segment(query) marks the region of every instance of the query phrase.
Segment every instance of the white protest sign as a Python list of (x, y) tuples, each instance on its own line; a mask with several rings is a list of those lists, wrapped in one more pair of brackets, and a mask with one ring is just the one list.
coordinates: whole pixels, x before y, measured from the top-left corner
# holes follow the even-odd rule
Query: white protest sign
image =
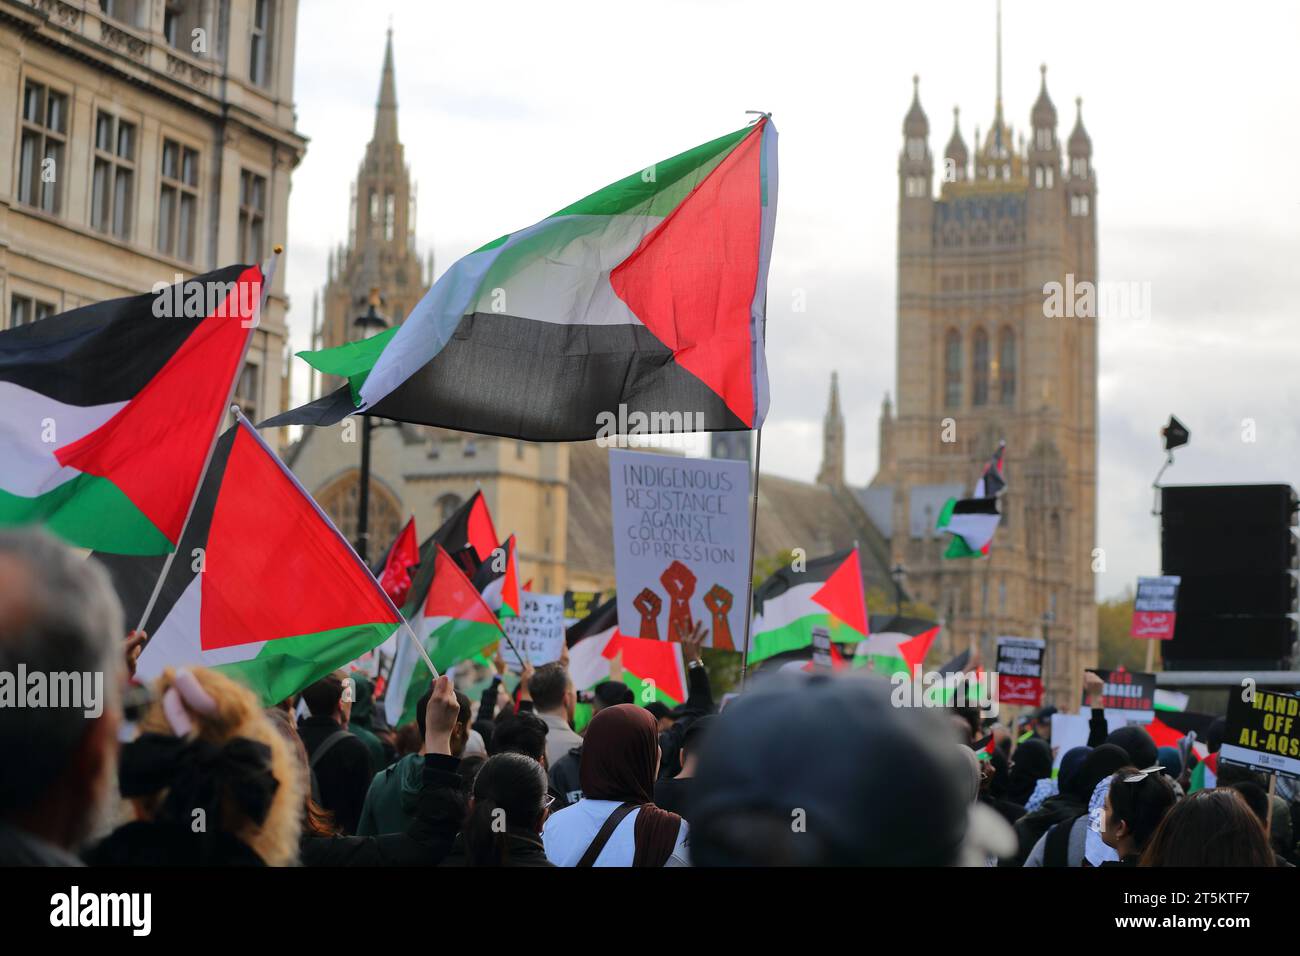
[(535, 593), (527, 591), (519, 591), (520, 611), (518, 616), (504, 619), (502, 626), (509, 640), (500, 641), (500, 650), (509, 667), (515, 671), (521, 670), (522, 665), (515, 653), (515, 649), (535, 666), (554, 661), (560, 657), (565, 642), (564, 595)]
[(1051, 716), (1051, 747), (1054, 755), (1053, 770), (1058, 772), (1065, 753), (1074, 748), (1087, 745), (1090, 732), (1090, 713), (1056, 713)]
[(627, 636), (676, 641), (679, 623), (689, 629), (701, 621), (709, 632), (707, 646), (733, 650), (743, 646), (749, 541), (749, 468), (747, 462), (717, 459), (695, 459), (611, 449), (610, 460), (613, 531), (620, 630)]

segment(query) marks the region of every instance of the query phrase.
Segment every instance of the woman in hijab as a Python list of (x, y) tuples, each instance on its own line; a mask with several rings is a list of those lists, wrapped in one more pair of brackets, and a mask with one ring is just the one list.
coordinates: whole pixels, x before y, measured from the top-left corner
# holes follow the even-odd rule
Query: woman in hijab
[(602, 708), (586, 728), (579, 773), (583, 799), (549, 817), (542, 832), (546, 855), (554, 865), (566, 867), (609, 866), (661, 867), (667, 865), (687, 865), (686, 853), (687, 825), (678, 815), (654, 806), (652, 794), (661, 756), (658, 743), (657, 722), (650, 712), (631, 703)]
[(1007, 799), (1017, 804), (1023, 805), (1029, 800), (1039, 780), (1050, 776), (1052, 770), (1053, 758), (1049, 744), (1040, 738), (1033, 737), (1018, 746), (1013, 753), (1012, 758)]
[[(1076, 768), (1066, 773), (1064, 759), (1060, 776), (1060, 793), (1047, 799), (1040, 810), (1023, 818), (1016, 826), (1025, 866), (1081, 865), (1087, 836), (1090, 829), (1089, 804), (1099, 783), (1130, 763), (1128, 753), (1114, 744), (1104, 744), (1094, 749), (1076, 748), (1066, 754)], [(1075, 751), (1084, 751), (1081, 760)]]

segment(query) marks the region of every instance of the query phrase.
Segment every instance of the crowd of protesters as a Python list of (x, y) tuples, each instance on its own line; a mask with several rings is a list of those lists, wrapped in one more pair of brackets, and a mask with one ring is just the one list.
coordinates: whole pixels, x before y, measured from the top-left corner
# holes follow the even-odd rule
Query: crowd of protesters
[(1011, 728), (962, 709), (896, 708), (887, 680), (859, 673), (846, 676), (785, 670), (758, 676), (719, 713), (702, 659), (703, 627), (679, 634), (687, 667), (687, 701), (676, 708), (638, 701), (616, 672), (589, 694), (590, 719), (579, 734), (573, 727), (579, 698), (565, 659), (525, 670), (511, 694), (503, 660), (478, 701), (470, 701), (444, 674), (427, 687), (409, 727), (386, 727), (370, 681), (360, 673), (331, 672), (276, 708), (263, 708), (252, 692), (224, 674), (200, 667), (169, 669), (147, 689), (128, 681), (142, 637), (132, 634), (124, 655), (122, 611), (101, 568), (40, 532), (0, 532), (0, 671), (104, 673), (108, 699), (97, 717), (72, 708), (0, 709), (0, 755), (7, 781), (0, 793), (0, 865), (617, 866), (909, 865), (922, 866), (1290, 866), (1296, 861), (1294, 794), (1271, 795), (1261, 775), (1221, 764), (1215, 787), (1189, 793), (1193, 761), (1156, 745), (1141, 727), (1108, 728), (1103, 711), (1093, 708), (1089, 743), (1058, 755), (1050, 742), (1050, 708)]

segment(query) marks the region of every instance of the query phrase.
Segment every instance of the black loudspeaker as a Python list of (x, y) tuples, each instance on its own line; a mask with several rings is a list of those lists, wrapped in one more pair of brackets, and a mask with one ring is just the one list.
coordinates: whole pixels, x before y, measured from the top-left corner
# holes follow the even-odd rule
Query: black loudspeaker
[(1291, 529), (1296, 524), (1297, 496), (1289, 485), (1225, 485), (1221, 486), (1172, 486), (1162, 489), (1161, 542), (1163, 574), (1181, 576), (1174, 637), (1163, 646), (1164, 665), (1171, 670), (1256, 670), (1289, 669), (1295, 653), (1297, 625), (1289, 616), (1297, 609), (1297, 538)]

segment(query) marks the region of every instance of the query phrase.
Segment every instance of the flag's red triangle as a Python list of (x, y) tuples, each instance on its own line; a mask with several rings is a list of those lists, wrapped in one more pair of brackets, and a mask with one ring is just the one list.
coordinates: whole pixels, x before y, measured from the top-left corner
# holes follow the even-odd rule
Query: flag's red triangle
[(434, 574), (423, 609), (423, 617), (439, 617), (443, 616), (457, 620), (469, 620), (496, 625), (497, 619), (468, 578), (457, 564), (440, 545), (435, 545), (436, 551)]
[(653, 335), (673, 351), (675, 360), (716, 393), (742, 422), (752, 427), (755, 416), (751, 311), (758, 276), (761, 221), (761, 152), (764, 118), (672, 212), (642, 240), (637, 249), (610, 273), (610, 286)]
[(261, 297), (262, 277), (259, 267), (246, 268), (216, 314), (202, 320), (160, 370), (113, 418), (91, 433), (55, 452), (60, 464), (110, 480), (173, 543), (177, 542), (221, 418), (227, 413), (227, 401), (250, 331), (250, 324)]
[[(242, 425), (237, 424), (211, 516), (201, 574), (201, 646), (206, 650), (377, 623), (399, 623), (401, 619), (353, 549), (321, 515), (272, 454)], [(178, 557), (189, 562), (197, 557), (186, 554)]]
[(414, 518), (412, 516), (401, 532), (390, 550), (380, 577), (381, 586), (397, 606), (402, 606), (407, 598), (411, 584), (410, 569), (419, 563), (419, 555)]
[(508, 607), (517, 617), (520, 609), (518, 574), (516, 563), (516, 545), (515, 536), (511, 535), (507, 542), (507, 561), (501, 593), (503, 606)]
[(870, 634), (858, 550), (855, 546), (850, 554), (812, 596), (812, 600), (823, 607), (834, 616), (865, 636)]
[(636, 638), (616, 632), (606, 645), (601, 655), (611, 659), (621, 652), (623, 667), (641, 680), (653, 680), (658, 689), (676, 701), (685, 701), (686, 695), (678, 665), (681, 644), (677, 642)]
[(477, 556), (479, 562), (486, 562), (494, 549), (499, 546), (499, 540), (495, 531), (486, 502), (481, 492), (475, 492), (475, 499), (471, 507), (467, 522), (467, 537)]
[(938, 634), (939, 629), (937, 626), (899, 643), (899, 651), (908, 666), (909, 673), (914, 673), (917, 668), (921, 666), (925, 657)]

